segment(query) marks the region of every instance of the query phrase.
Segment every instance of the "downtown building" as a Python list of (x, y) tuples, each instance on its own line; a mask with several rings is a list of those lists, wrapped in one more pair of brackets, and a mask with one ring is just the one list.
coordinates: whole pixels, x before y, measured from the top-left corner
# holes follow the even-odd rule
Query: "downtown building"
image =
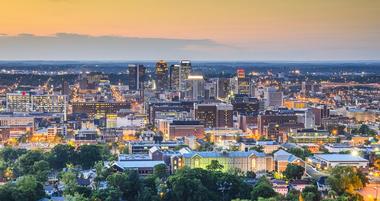
[(138, 64), (129, 64), (128, 67), (129, 74), (128, 75), (128, 80), (129, 90), (132, 90), (137, 91), (141, 89), (142, 90), (144, 89), (145, 73), (146, 69), (145, 69), (144, 65)]
[(156, 63), (155, 69), (156, 77), (156, 90), (161, 91), (163, 91), (168, 90), (170, 85), (168, 64), (165, 61), (161, 60), (160, 61)]
[(195, 104), (194, 108), (195, 112), (195, 118), (201, 122), (204, 126), (206, 128), (216, 128), (233, 127), (233, 107), (231, 104), (219, 103), (212, 103), (210, 104)]
[(9, 112), (17, 112), (26, 113), (30, 112), (51, 113), (66, 113), (67, 109), (67, 95), (57, 95), (53, 94), (43, 95), (33, 95), (27, 92), (22, 92), (20, 93), (8, 93), (6, 97), (6, 110)]

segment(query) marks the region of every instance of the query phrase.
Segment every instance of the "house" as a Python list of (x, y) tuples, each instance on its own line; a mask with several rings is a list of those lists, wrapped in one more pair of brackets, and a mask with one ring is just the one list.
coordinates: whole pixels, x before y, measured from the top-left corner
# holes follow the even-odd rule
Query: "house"
[(319, 178), (316, 183), (317, 185), (318, 191), (323, 192), (327, 192), (330, 188), (327, 183), (327, 177), (325, 176), (323, 176)]
[(278, 172), (284, 172), (288, 164), (298, 165), (304, 167), (305, 167), (305, 163), (302, 159), (291, 154), (281, 149), (273, 154), (275, 166), (275, 170)]
[(275, 179), (271, 181), (273, 190), (278, 193), (285, 196), (288, 192), (289, 191), (288, 189), (288, 185), (286, 181), (282, 180), (277, 180)]
[(292, 181), (291, 181), (289, 185), (289, 189), (293, 189), (301, 192), (303, 191), (305, 187), (310, 186), (312, 186), (312, 183), (310, 181), (306, 180), (294, 180)]

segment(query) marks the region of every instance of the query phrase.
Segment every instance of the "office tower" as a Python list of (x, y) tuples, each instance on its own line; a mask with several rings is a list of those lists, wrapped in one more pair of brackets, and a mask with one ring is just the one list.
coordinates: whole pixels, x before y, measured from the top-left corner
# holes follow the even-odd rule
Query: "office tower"
[(250, 78), (238, 78), (238, 94), (243, 94), (248, 95), (250, 92)]
[(230, 80), (230, 78), (218, 78), (217, 85), (217, 96), (219, 99), (223, 99), (227, 98), (230, 93), (231, 89)]
[(312, 107), (311, 109), (314, 114), (315, 118), (315, 125), (318, 126), (322, 126), (322, 121), (324, 118), (328, 118), (330, 115), (330, 111), (327, 107), (326, 105), (320, 105), (316, 107)]
[(253, 97), (249, 97), (245, 95), (236, 95), (232, 101), (231, 102), (232, 106), (233, 104), (234, 111), (238, 113), (239, 114), (256, 114), (256, 116), (259, 112), (259, 101), (258, 99)]
[(62, 83), (62, 90), (61, 94), (64, 95), (65, 95), (69, 96), (71, 93), (70, 89), (69, 84), (65, 79)]
[(237, 70), (237, 78), (245, 78), (245, 70), (240, 68), (238, 69)]
[(180, 64), (179, 79), (179, 87), (180, 91), (187, 91), (188, 89), (186, 81), (191, 73), (192, 72), (192, 68), (191, 63), (189, 60), (182, 60)]
[(177, 64), (173, 65), (171, 65), (170, 68), (170, 89), (171, 89), (175, 91), (179, 91), (180, 81), (180, 77), (181, 65)]
[(260, 135), (263, 136), (270, 138), (270, 139), (282, 141), (282, 140), (286, 137), (282, 135), (284, 134), (290, 129), (304, 128), (304, 124), (300, 123), (297, 122), (297, 117), (294, 113), (288, 112), (283, 112), (267, 111), (264, 113), (259, 115), (257, 120), (258, 130)]
[(158, 61), (160, 62), (157, 62), (155, 67), (156, 69), (156, 89), (159, 90), (165, 90), (169, 89), (169, 75), (168, 66), (166, 62), (162, 60)]
[(202, 75), (189, 75), (187, 81), (187, 83), (190, 88), (191, 89), (186, 92), (187, 95), (186, 98), (192, 100), (198, 100), (204, 98), (205, 92), (205, 83), (204, 79)]
[(130, 90), (138, 90), (143, 89), (145, 76), (145, 67), (142, 65), (134, 64), (130, 64), (128, 65), (129, 77), (128, 75), (129, 80), (128, 81)]
[(205, 83), (205, 99), (208, 100), (215, 100), (217, 97), (217, 79), (213, 78), (215, 79), (209, 79), (208, 82)]
[(195, 116), (197, 120), (201, 121), (201, 122), (205, 127), (206, 128), (218, 128), (229, 127), (233, 127), (233, 106), (230, 104), (224, 104), (220, 103), (218, 104), (196, 104), (195, 107)]
[(6, 98), (6, 108), (8, 112), (30, 112), (31, 110), (31, 94), (24, 91), (23, 92), (17, 93), (7, 93)]
[(283, 92), (279, 91), (277, 91), (277, 89), (273, 87), (267, 87), (265, 91), (264, 92), (264, 97), (266, 101), (266, 107), (270, 107), (277, 108), (282, 106), (283, 104)]

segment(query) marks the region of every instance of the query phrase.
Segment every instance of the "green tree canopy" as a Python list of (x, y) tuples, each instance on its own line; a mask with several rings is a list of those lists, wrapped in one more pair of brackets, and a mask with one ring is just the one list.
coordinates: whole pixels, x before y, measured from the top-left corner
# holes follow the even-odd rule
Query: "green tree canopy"
[(334, 167), (331, 171), (330, 175), (327, 179), (327, 181), (333, 191), (335, 191), (338, 195), (342, 195), (345, 193), (351, 194), (355, 194), (355, 191), (364, 187), (368, 182), (368, 180), (364, 174), (360, 171), (354, 167), (340, 166), (336, 167)]
[(284, 176), (288, 179), (301, 179), (302, 175), (303, 176), (305, 169), (304, 167), (297, 165), (292, 164), (288, 164), (284, 172), (283, 171)]
[(210, 164), (206, 166), (206, 169), (213, 171), (221, 171), (224, 167), (224, 166), (220, 164), (218, 160), (211, 160), (211, 163)]

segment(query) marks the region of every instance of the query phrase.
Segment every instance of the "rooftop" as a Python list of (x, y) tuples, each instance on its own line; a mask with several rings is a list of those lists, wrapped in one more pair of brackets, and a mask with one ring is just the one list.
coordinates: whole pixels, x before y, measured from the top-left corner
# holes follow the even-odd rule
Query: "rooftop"
[(315, 154), (314, 157), (331, 162), (339, 162), (350, 161), (363, 162), (367, 162), (369, 161), (359, 156), (354, 156), (350, 154)]

